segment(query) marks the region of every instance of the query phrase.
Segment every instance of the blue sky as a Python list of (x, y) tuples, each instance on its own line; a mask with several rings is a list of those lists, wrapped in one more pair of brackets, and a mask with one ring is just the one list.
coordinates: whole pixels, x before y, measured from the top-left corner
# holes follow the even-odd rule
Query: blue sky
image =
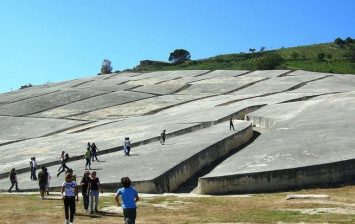
[(170, 53), (175, 49), (182, 48), (189, 51), (193, 59), (201, 59), (227, 53), (247, 52), (249, 48), (260, 49), (263, 45), (268, 49), (273, 49), (333, 41), (337, 37), (345, 38), (350, 36), (355, 39), (355, 1), (350, 0), (185, 0), (84, 0), (0, 0), (0, 93), (18, 89), (22, 85), (29, 83), (36, 85), (48, 82), (55, 82), (96, 75), (100, 70), (103, 59), (108, 59), (112, 61), (113, 70), (121, 70), (134, 67), (143, 59), (167, 61)]

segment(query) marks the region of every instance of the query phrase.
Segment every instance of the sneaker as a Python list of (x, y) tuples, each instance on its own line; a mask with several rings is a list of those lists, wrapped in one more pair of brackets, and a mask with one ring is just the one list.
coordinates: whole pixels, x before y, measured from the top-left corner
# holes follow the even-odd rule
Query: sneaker
[(95, 213), (98, 213), (98, 211), (99, 210), (95, 209)]
[(70, 224), (69, 220), (65, 220), (64, 224)]
[(90, 214), (94, 214), (94, 212), (92, 211), (90, 211)]

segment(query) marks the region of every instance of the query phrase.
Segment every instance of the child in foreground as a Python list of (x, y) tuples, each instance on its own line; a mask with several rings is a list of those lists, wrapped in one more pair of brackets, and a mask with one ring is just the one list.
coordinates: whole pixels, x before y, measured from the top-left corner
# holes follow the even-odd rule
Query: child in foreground
[(137, 209), (136, 203), (139, 199), (138, 193), (135, 188), (131, 187), (131, 181), (128, 177), (124, 177), (122, 178), (121, 179), (121, 183), (123, 186), (123, 188), (119, 188), (115, 196), (115, 200), (117, 204), (117, 206), (120, 206), (120, 202), (119, 197), (120, 195), (122, 198), (122, 206), (124, 217), (125, 224), (135, 224), (136, 214), (136, 207)]

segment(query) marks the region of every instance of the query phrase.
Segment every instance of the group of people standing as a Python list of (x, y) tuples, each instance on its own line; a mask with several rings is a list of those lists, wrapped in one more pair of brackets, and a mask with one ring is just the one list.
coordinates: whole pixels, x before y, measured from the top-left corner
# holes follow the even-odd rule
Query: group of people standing
[(91, 161), (94, 162), (96, 158), (96, 161), (99, 162), (99, 161), (97, 157), (97, 153), (99, 150), (96, 145), (95, 143), (90, 144), (90, 142), (88, 142), (87, 149), (84, 155), (85, 160), (86, 158), (86, 163), (85, 168), (86, 170), (88, 166), (90, 171), (91, 167)]
[[(76, 210), (76, 204), (79, 200), (78, 194), (79, 190), (79, 186), (81, 187), (84, 208), (86, 212), (90, 212), (90, 214), (98, 213), (99, 196), (99, 192), (103, 193), (100, 184), (100, 179), (96, 176), (96, 172), (94, 170), (90, 175), (90, 171), (85, 171), (84, 176), (83, 176), (79, 185), (73, 180), (73, 174), (69, 172), (66, 176), (65, 181), (62, 185), (61, 194), (64, 202), (65, 218), (65, 224), (71, 224), (73, 223)], [(122, 206), (124, 218), (125, 223), (130, 224), (134, 224), (137, 215), (136, 210), (136, 203), (139, 199), (138, 193), (135, 188), (131, 186), (131, 180), (127, 177), (121, 178), (121, 183), (122, 187), (118, 189), (115, 195), (115, 199), (117, 206)], [(120, 203), (120, 196), (122, 200)]]

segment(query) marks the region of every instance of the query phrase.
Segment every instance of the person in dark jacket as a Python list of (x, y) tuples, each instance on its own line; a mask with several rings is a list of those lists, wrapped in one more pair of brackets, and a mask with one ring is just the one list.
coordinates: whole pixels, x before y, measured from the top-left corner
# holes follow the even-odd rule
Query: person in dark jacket
[(11, 186), (8, 191), (9, 192), (11, 193), (11, 191), (14, 186), (16, 187), (16, 191), (19, 191), (17, 178), (16, 173), (16, 172), (15, 168), (12, 168), (9, 175), (10, 180), (11, 184)]
[(82, 191), (83, 202), (85, 211), (88, 212), (89, 204), (89, 199), (88, 188), (90, 180), (90, 172), (88, 171), (86, 171), (83, 176), (81, 181), (80, 184)]
[(48, 183), (48, 174), (47, 169), (44, 165), (43, 167), (42, 165), (41, 170), (38, 175), (39, 186), (41, 199), (43, 200), (44, 198), (44, 194), (46, 190), (46, 187)]

